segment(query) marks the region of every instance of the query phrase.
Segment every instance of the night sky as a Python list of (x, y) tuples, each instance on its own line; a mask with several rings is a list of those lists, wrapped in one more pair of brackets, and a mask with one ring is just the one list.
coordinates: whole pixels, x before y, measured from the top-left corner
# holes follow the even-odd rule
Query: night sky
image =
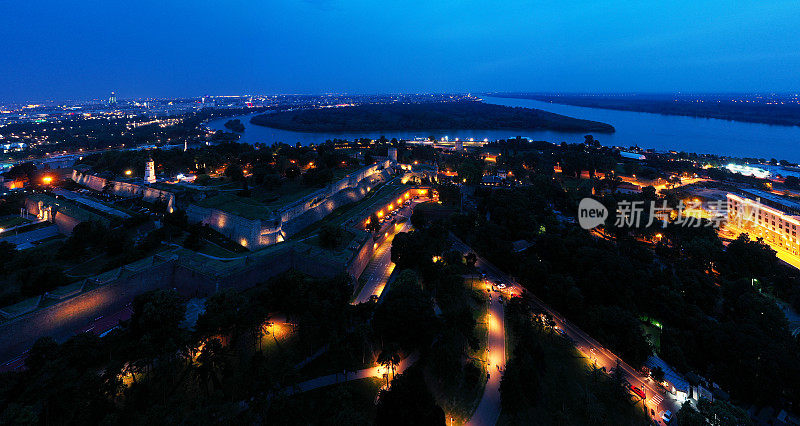
[(152, 1), (22, 1), (0, 0), (0, 101), (104, 98), (114, 89), (120, 98), (245, 94), (346, 92), (350, 93), (524, 91), (569, 92), (710, 92), (797, 91), (800, 65), (800, 5), (797, 1), (633, 1), (629, 0), (579, 1), (378, 1), (374, 0)]

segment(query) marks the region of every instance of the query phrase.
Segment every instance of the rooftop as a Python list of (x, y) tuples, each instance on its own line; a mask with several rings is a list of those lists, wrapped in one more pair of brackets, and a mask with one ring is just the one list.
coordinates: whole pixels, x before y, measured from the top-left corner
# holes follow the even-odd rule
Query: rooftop
[(764, 200), (768, 200), (783, 206), (790, 210), (796, 211), (800, 211), (800, 202), (795, 201), (788, 198), (777, 195), (766, 191), (755, 189), (747, 189), (742, 191), (750, 195), (758, 197)]

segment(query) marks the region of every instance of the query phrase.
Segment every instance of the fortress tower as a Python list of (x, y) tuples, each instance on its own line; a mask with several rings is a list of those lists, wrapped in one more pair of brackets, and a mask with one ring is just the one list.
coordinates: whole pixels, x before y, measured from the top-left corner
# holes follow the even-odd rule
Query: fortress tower
[(144, 179), (147, 183), (151, 183), (151, 184), (156, 182), (155, 168), (154, 161), (151, 156), (147, 161), (145, 169)]

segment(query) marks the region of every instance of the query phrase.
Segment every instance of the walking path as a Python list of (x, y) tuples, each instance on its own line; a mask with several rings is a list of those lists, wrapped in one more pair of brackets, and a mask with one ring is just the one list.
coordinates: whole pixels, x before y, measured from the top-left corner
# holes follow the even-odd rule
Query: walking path
[[(382, 366), (374, 366), (374, 367), (346, 373), (338, 373), (322, 376), (299, 383), (284, 391), (288, 395), (305, 392), (323, 387), (355, 380), (373, 377), (381, 378), (386, 371), (386, 368)], [(419, 357), (419, 353), (414, 353), (401, 361), (397, 366), (394, 374), (400, 374), (417, 361)]]
[[(655, 414), (655, 419), (660, 418), (662, 413), (666, 410), (676, 413), (682, 405), (672, 394), (666, 393), (650, 379), (643, 376), (608, 349), (604, 347), (590, 336), (564, 318), (531, 293), (525, 291), (512, 278), (484, 259), (479, 256), (475, 266), (486, 272), (486, 278), (498, 281), (507, 285), (506, 291), (513, 294), (520, 294), (535, 307), (550, 314), (554, 320), (558, 329), (562, 330), (567, 337), (573, 341), (578, 351), (594, 364), (598, 368), (605, 367), (608, 372), (619, 362), (626, 380), (645, 392), (646, 397), (643, 403), (648, 410), (652, 409)], [(472, 417), (476, 420), (480, 419), (483, 423), (469, 422), (473, 424), (495, 424), (497, 418), (478, 416), (481, 406)], [(453, 236), (454, 246), (463, 252), (472, 251), (468, 246)]]
[[(500, 387), (501, 377), (506, 365), (504, 315), (503, 306), (500, 302), (499, 293), (489, 293), (490, 299), (488, 311), (490, 315), (487, 319), (488, 327), (488, 367), (489, 377), (486, 383), (481, 401), (469, 421), (468, 425), (494, 425), (498, 420), (501, 408)], [(491, 278), (486, 277), (491, 289)]]

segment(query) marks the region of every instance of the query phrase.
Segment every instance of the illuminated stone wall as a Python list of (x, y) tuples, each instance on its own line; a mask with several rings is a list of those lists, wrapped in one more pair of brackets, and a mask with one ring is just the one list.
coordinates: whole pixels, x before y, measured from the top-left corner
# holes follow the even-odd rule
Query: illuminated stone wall
[(262, 220), (254, 219), (249, 219), (226, 212), (218, 209), (203, 207), (192, 204), (187, 207), (186, 211), (188, 219), (190, 223), (200, 222), (209, 226), (233, 241), (245, 247), (251, 248), (256, 248), (262, 245), (261, 240)]
[(173, 193), (155, 188), (145, 186), (126, 182), (112, 181), (94, 175), (82, 173), (74, 169), (72, 172), (72, 180), (77, 183), (97, 191), (102, 191), (108, 186), (109, 191), (114, 194), (122, 197), (135, 198), (141, 198), (145, 201), (150, 203), (161, 202), (165, 203), (170, 213), (175, 207), (175, 197)]
[(330, 277), (345, 271), (345, 265), (320, 257), (311, 258), (308, 254), (291, 250), (278, 256), (273, 256), (247, 263), (230, 274), (219, 276), (214, 273), (199, 271), (177, 257), (163, 259), (154, 256), (152, 265), (139, 271), (131, 271), (120, 267), (116, 276), (96, 288), (0, 324), (0, 364), (29, 349), (39, 337), (49, 336), (63, 342), (97, 318), (119, 312), (139, 294), (158, 289), (175, 289), (185, 298), (204, 297), (224, 288), (246, 289), (291, 269), (317, 277)]
[(362, 199), (370, 190), (389, 179), (393, 172), (387, 160), (380, 163), (365, 167), (330, 185), (304, 197), (284, 207), (273, 214), (260, 220), (244, 218), (218, 209), (202, 207), (193, 204), (188, 206), (186, 210), (189, 221), (193, 223), (198, 222), (208, 225), (233, 241), (251, 249), (255, 249), (280, 242), (326, 216), (337, 208)]
[(0, 361), (5, 361), (28, 350), (39, 337), (50, 336), (59, 341), (65, 340), (82, 328), (87, 326), (96, 318), (120, 311), (137, 295), (158, 288), (168, 288), (171, 282), (173, 265), (169, 263), (163, 263), (140, 272), (123, 276), (105, 285), (47, 307), (41, 308), (31, 313), (0, 324)]
[(375, 247), (372, 236), (367, 231), (359, 231), (366, 234), (361, 241), (361, 245), (358, 251), (353, 258), (347, 268), (347, 272), (351, 277), (356, 278), (360, 277), (366, 267), (371, 259), (374, 252)]

